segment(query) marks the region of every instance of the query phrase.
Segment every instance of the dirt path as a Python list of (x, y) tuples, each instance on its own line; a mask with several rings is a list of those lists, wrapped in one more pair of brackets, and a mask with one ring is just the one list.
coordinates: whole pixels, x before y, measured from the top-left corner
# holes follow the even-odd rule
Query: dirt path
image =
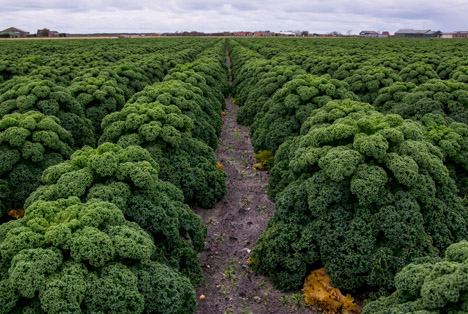
[[(238, 125), (236, 121), (237, 109), (231, 98), (227, 98), (223, 127), (216, 156), (227, 175), (227, 195), (212, 209), (194, 209), (208, 227), (208, 234), (205, 251), (199, 256), (206, 280), (197, 290), (197, 296), (204, 295), (204, 299), (199, 301), (198, 307), (195, 313), (200, 314), (230, 313), (261, 314), (314, 313), (302, 305), (300, 292), (285, 294), (273, 289), (268, 278), (256, 275), (247, 265), (247, 260), (253, 246), (273, 213), (274, 204), (268, 200), (265, 192), (268, 184), (268, 173), (255, 170), (252, 165), (255, 161), (248, 128)], [(230, 66), (229, 55), (226, 62)]]

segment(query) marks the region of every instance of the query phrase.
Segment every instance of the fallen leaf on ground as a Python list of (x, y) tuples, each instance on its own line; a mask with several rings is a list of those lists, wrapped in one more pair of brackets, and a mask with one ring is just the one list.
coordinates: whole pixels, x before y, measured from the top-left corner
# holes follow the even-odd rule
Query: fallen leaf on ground
[(355, 300), (348, 294), (344, 296), (339, 289), (332, 286), (329, 276), (325, 274), (325, 269), (323, 268), (313, 271), (306, 279), (302, 291), (304, 295), (305, 302), (310, 306), (313, 306), (330, 314), (344, 314), (346, 313), (351, 314), (360, 313), (358, 305), (352, 302)]

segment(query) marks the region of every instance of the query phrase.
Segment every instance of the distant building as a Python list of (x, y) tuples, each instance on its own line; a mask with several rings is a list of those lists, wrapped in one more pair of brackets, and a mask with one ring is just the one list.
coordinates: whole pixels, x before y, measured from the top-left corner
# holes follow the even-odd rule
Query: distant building
[(254, 36), (257, 37), (269, 37), (273, 35), (268, 31), (260, 31), (258, 32), (254, 32)]
[(439, 37), (440, 33), (440, 32), (436, 31), (432, 31), (427, 29), (420, 30), (410, 29), (400, 29), (395, 33), (395, 37), (400, 38), (432, 38)]
[(387, 31), (383, 31), (379, 37), (390, 37), (390, 33)]
[(468, 38), (468, 31), (456, 31), (452, 33), (453, 37), (451, 38)]
[(0, 30), (0, 34), (10, 34), (10, 37), (17, 37), (21, 38), (28, 37), (28, 36), (30, 33), (14, 27), (11, 27), (1, 31)]
[(282, 31), (275, 33), (275, 36), (290, 37), (295, 37), (296, 35), (296, 33), (292, 31)]
[(448, 39), (446, 38), (450, 39), (453, 38), (453, 33), (442, 33), (441, 36), (441, 38), (445, 38)]
[(253, 36), (253, 33), (251, 32), (234, 32), (234, 34), (233, 32), (234, 36), (246, 37)]
[(52, 31), (46, 28), (42, 29), (38, 29), (37, 33), (37, 37), (48, 37), (50, 38), (55, 37), (59, 37), (59, 32), (55, 31)]
[(359, 35), (359, 36), (364, 37), (379, 37), (379, 34), (375, 31), (361, 31)]

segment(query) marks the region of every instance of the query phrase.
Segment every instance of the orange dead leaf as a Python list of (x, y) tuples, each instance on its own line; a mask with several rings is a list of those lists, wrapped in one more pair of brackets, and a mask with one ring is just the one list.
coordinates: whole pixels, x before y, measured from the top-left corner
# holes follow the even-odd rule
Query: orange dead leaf
[(226, 112), (223, 111), (221, 114), (222, 116), (226, 116)]
[(264, 163), (260, 162), (256, 163), (254, 163), (253, 166), (255, 169), (260, 170), (265, 170), (265, 166)]
[(7, 214), (11, 217), (18, 219), (23, 217), (25, 212), (24, 209), (20, 208), (21, 209), (11, 209), (7, 211)]
[(322, 310), (326, 313), (341, 314), (347, 313), (351, 314), (360, 313), (358, 305), (352, 302), (355, 300), (348, 294), (345, 297), (338, 288), (334, 288), (331, 284), (331, 281), (328, 275), (326, 275), (324, 268), (313, 271), (306, 279), (302, 291), (304, 295), (305, 302), (310, 306), (313, 306)]
[(250, 255), (247, 260), (247, 264), (248, 266), (257, 265), (261, 262), (256, 258), (251, 255)]
[(254, 154), (255, 159), (256, 157), (257, 163), (253, 163), (253, 167), (258, 170), (268, 170), (270, 167), (271, 162), (273, 158), (273, 156), (271, 152), (266, 150), (262, 150), (258, 152), (260, 153)]
[(217, 161), (217, 165), (216, 166), (219, 170), (223, 170), (223, 165), (219, 163), (221, 162)]

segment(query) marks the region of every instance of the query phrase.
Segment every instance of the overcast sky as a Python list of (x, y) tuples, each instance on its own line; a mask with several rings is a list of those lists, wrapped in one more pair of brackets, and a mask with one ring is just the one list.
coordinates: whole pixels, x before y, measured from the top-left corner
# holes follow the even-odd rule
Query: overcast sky
[(190, 31), (194, 30), (206, 32), (246, 30), (307, 30), (311, 32), (324, 33), (333, 31), (358, 33), (362, 30), (387, 30), (392, 33), (401, 28), (426, 28), (445, 31), (468, 30), (468, 0), (448, 0), (442, 1), (424, 0), (388, 0), (381, 3), (374, 0), (266, 0), (262, 1), (244, 0), (235, 1), (215, 0), (139, 0), (132, 1), (114, 0), (0, 0), (0, 30), (12, 26), (31, 32), (44, 27), (66, 33), (123, 32), (161, 32)]

